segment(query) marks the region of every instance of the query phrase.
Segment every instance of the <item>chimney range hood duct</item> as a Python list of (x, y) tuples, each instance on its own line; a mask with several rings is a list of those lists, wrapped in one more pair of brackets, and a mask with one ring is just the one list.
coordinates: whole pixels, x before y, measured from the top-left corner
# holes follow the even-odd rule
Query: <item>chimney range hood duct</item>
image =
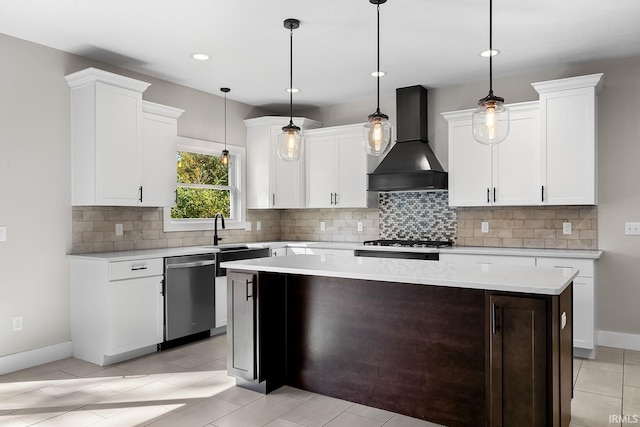
[(448, 186), (448, 175), (444, 170), (428, 144), (427, 133), (427, 90), (420, 85), (396, 89), (397, 141), (375, 170), (368, 175), (368, 191), (405, 191), (446, 190)]

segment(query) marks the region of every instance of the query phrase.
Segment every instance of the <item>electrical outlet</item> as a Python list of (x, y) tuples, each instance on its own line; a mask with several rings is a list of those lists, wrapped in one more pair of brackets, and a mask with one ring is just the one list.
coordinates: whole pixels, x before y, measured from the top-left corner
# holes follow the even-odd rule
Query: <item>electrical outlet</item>
[(12, 330), (15, 331), (19, 331), (23, 329), (23, 320), (22, 316), (16, 316), (12, 318)]
[(357, 230), (358, 232), (362, 232), (363, 230), (363, 223), (360, 221), (358, 221), (357, 224)]
[(320, 231), (325, 231), (326, 229), (326, 223), (323, 221), (321, 221), (320, 224)]
[(115, 224), (115, 235), (118, 236), (122, 236), (123, 234), (123, 224)]
[(640, 222), (625, 222), (625, 234), (628, 235), (640, 235)]
[(261, 221), (256, 221), (256, 231), (261, 231)]
[(571, 222), (564, 222), (563, 225), (563, 233), (564, 235), (568, 235), (572, 234), (572, 226)]
[(489, 223), (487, 222), (482, 222), (481, 225), (481, 232), (484, 233), (488, 233), (489, 231)]
[(0, 241), (6, 241), (7, 239), (7, 227), (5, 226), (0, 226)]

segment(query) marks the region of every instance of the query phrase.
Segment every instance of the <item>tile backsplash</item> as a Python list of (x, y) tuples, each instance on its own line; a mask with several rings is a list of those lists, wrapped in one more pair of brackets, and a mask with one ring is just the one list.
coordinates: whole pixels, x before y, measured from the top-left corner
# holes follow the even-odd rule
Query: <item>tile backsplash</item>
[[(378, 209), (291, 209), (282, 211), (281, 220), (281, 240), (298, 240), (344, 242), (362, 242), (368, 240), (375, 240), (379, 238), (379, 216)], [(358, 223), (362, 224), (362, 230), (358, 231)], [(325, 229), (320, 229), (323, 222)]]
[[(163, 232), (163, 208), (115, 207), (73, 207), (72, 213), (73, 241), (73, 254), (103, 252), (206, 245), (212, 244), (213, 238), (213, 230), (203, 231), (189, 231)], [(259, 241), (269, 241), (280, 240), (280, 222), (281, 210), (248, 210), (246, 220), (251, 221), (253, 226), (251, 231), (239, 230), (219, 230), (219, 235), (225, 238), (224, 243), (237, 243)], [(115, 224), (123, 224), (124, 231), (123, 236), (115, 236)], [(261, 230), (257, 231), (255, 225), (257, 220), (261, 222)]]
[(456, 242), (456, 232), (457, 216), (456, 209), (448, 207), (448, 192), (444, 191), (436, 192), (414, 192), (380, 193), (379, 203), (380, 217), (380, 239), (437, 240), (446, 240)]
[[(546, 206), (544, 207), (502, 207), (480, 208), (458, 208), (457, 212), (458, 222), (457, 230), (458, 244), (462, 246), (480, 246), (532, 248), (579, 249), (597, 249), (597, 206)], [(563, 222), (571, 222), (572, 234), (563, 234)], [(481, 233), (481, 222), (487, 222), (489, 227), (488, 233)]]
[[(388, 239), (451, 240), (461, 246), (476, 246), (577, 249), (597, 249), (597, 207), (591, 206), (452, 208), (448, 207), (448, 192), (434, 192), (380, 193), (379, 209), (317, 209), (251, 210), (247, 211), (247, 221), (252, 222), (252, 230), (219, 230), (219, 235), (225, 238), (224, 243), (288, 240), (309, 241), (360, 242), (367, 240)], [(205, 245), (212, 244), (213, 230), (199, 231), (163, 232), (163, 208), (104, 207), (73, 207), (73, 254)], [(562, 231), (564, 222), (571, 222), (572, 233), (565, 235)], [(115, 236), (115, 224), (123, 224), (124, 236)], [(481, 222), (488, 222), (489, 233), (481, 233)], [(261, 221), (261, 231), (256, 230), (256, 221)], [(362, 230), (357, 229), (360, 222)]]

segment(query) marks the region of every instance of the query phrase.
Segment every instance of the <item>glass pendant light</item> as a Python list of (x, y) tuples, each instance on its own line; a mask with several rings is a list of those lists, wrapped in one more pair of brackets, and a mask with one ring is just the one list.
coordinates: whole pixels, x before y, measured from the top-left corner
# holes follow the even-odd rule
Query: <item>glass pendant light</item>
[(301, 129), (293, 123), (292, 99), (293, 93), (292, 77), (293, 69), (292, 63), (293, 61), (293, 50), (292, 46), (293, 34), (293, 29), (299, 28), (300, 24), (298, 19), (289, 18), (284, 21), (284, 27), (290, 30), (290, 84), (289, 88), (290, 100), (290, 123), (282, 128), (282, 132), (279, 136), (278, 143), (278, 149), (277, 151), (279, 158), (285, 161), (295, 161), (299, 160), (302, 150), (302, 140)]
[[(493, 54), (489, 54), (489, 61), (490, 87), (488, 95), (478, 101), (478, 107), (474, 112), (472, 116), (472, 128), (473, 136), (478, 142), (488, 145), (494, 145), (503, 141), (507, 136), (509, 132), (509, 111), (504, 105), (504, 98), (500, 97), (494, 95), (492, 87), (492, 60)], [(490, 5), (489, 16), (489, 52), (493, 52), (492, 43), (492, 0), (489, 0)]]
[(229, 164), (229, 152), (226, 147), (227, 133), (227, 93), (230, 92), (230, 88), (222, 88), (220, 89), (224, 94), (224, 101), (225, 99), (224, 106), (224, 149), (221, 156), (221, 161), (224, 166), (228, 168)]
[(391, 139), (392, 127), (388, 120), (388, 116), (380, 111), (379, 105), (380, 93), (380, 4), (384, 4), (387, 0), (370, 0), (370, 3), (377, 5), (377, 67), (376, 71), (377, 85), (377, 107), (376, 111), (368, 116), (368, 122), (364, 125), (363, 132), (363, 147), (367, 154), (375, 156), (379, 156), (385, 153), (390, 146)]

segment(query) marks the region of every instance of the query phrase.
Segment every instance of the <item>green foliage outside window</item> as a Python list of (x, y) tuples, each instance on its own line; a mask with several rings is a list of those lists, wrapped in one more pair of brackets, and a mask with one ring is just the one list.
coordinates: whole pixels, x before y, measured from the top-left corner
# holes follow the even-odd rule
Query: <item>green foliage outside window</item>
[[(216, 156), (182, 151), (178, 152), (177, 163), (177, 179), (178, 183), (177, 194), (177, 206), (171, 209), (171, 218), (213, 218), (217, 212), (221, 212), (226, 218), (230, 218), (230, 189), (211, 188), (207, 186), (229, 186), (229, 170), (221, 163), (220, 158)], [(198, 186), (181, 186), (181, 184), (193, 184)]]

